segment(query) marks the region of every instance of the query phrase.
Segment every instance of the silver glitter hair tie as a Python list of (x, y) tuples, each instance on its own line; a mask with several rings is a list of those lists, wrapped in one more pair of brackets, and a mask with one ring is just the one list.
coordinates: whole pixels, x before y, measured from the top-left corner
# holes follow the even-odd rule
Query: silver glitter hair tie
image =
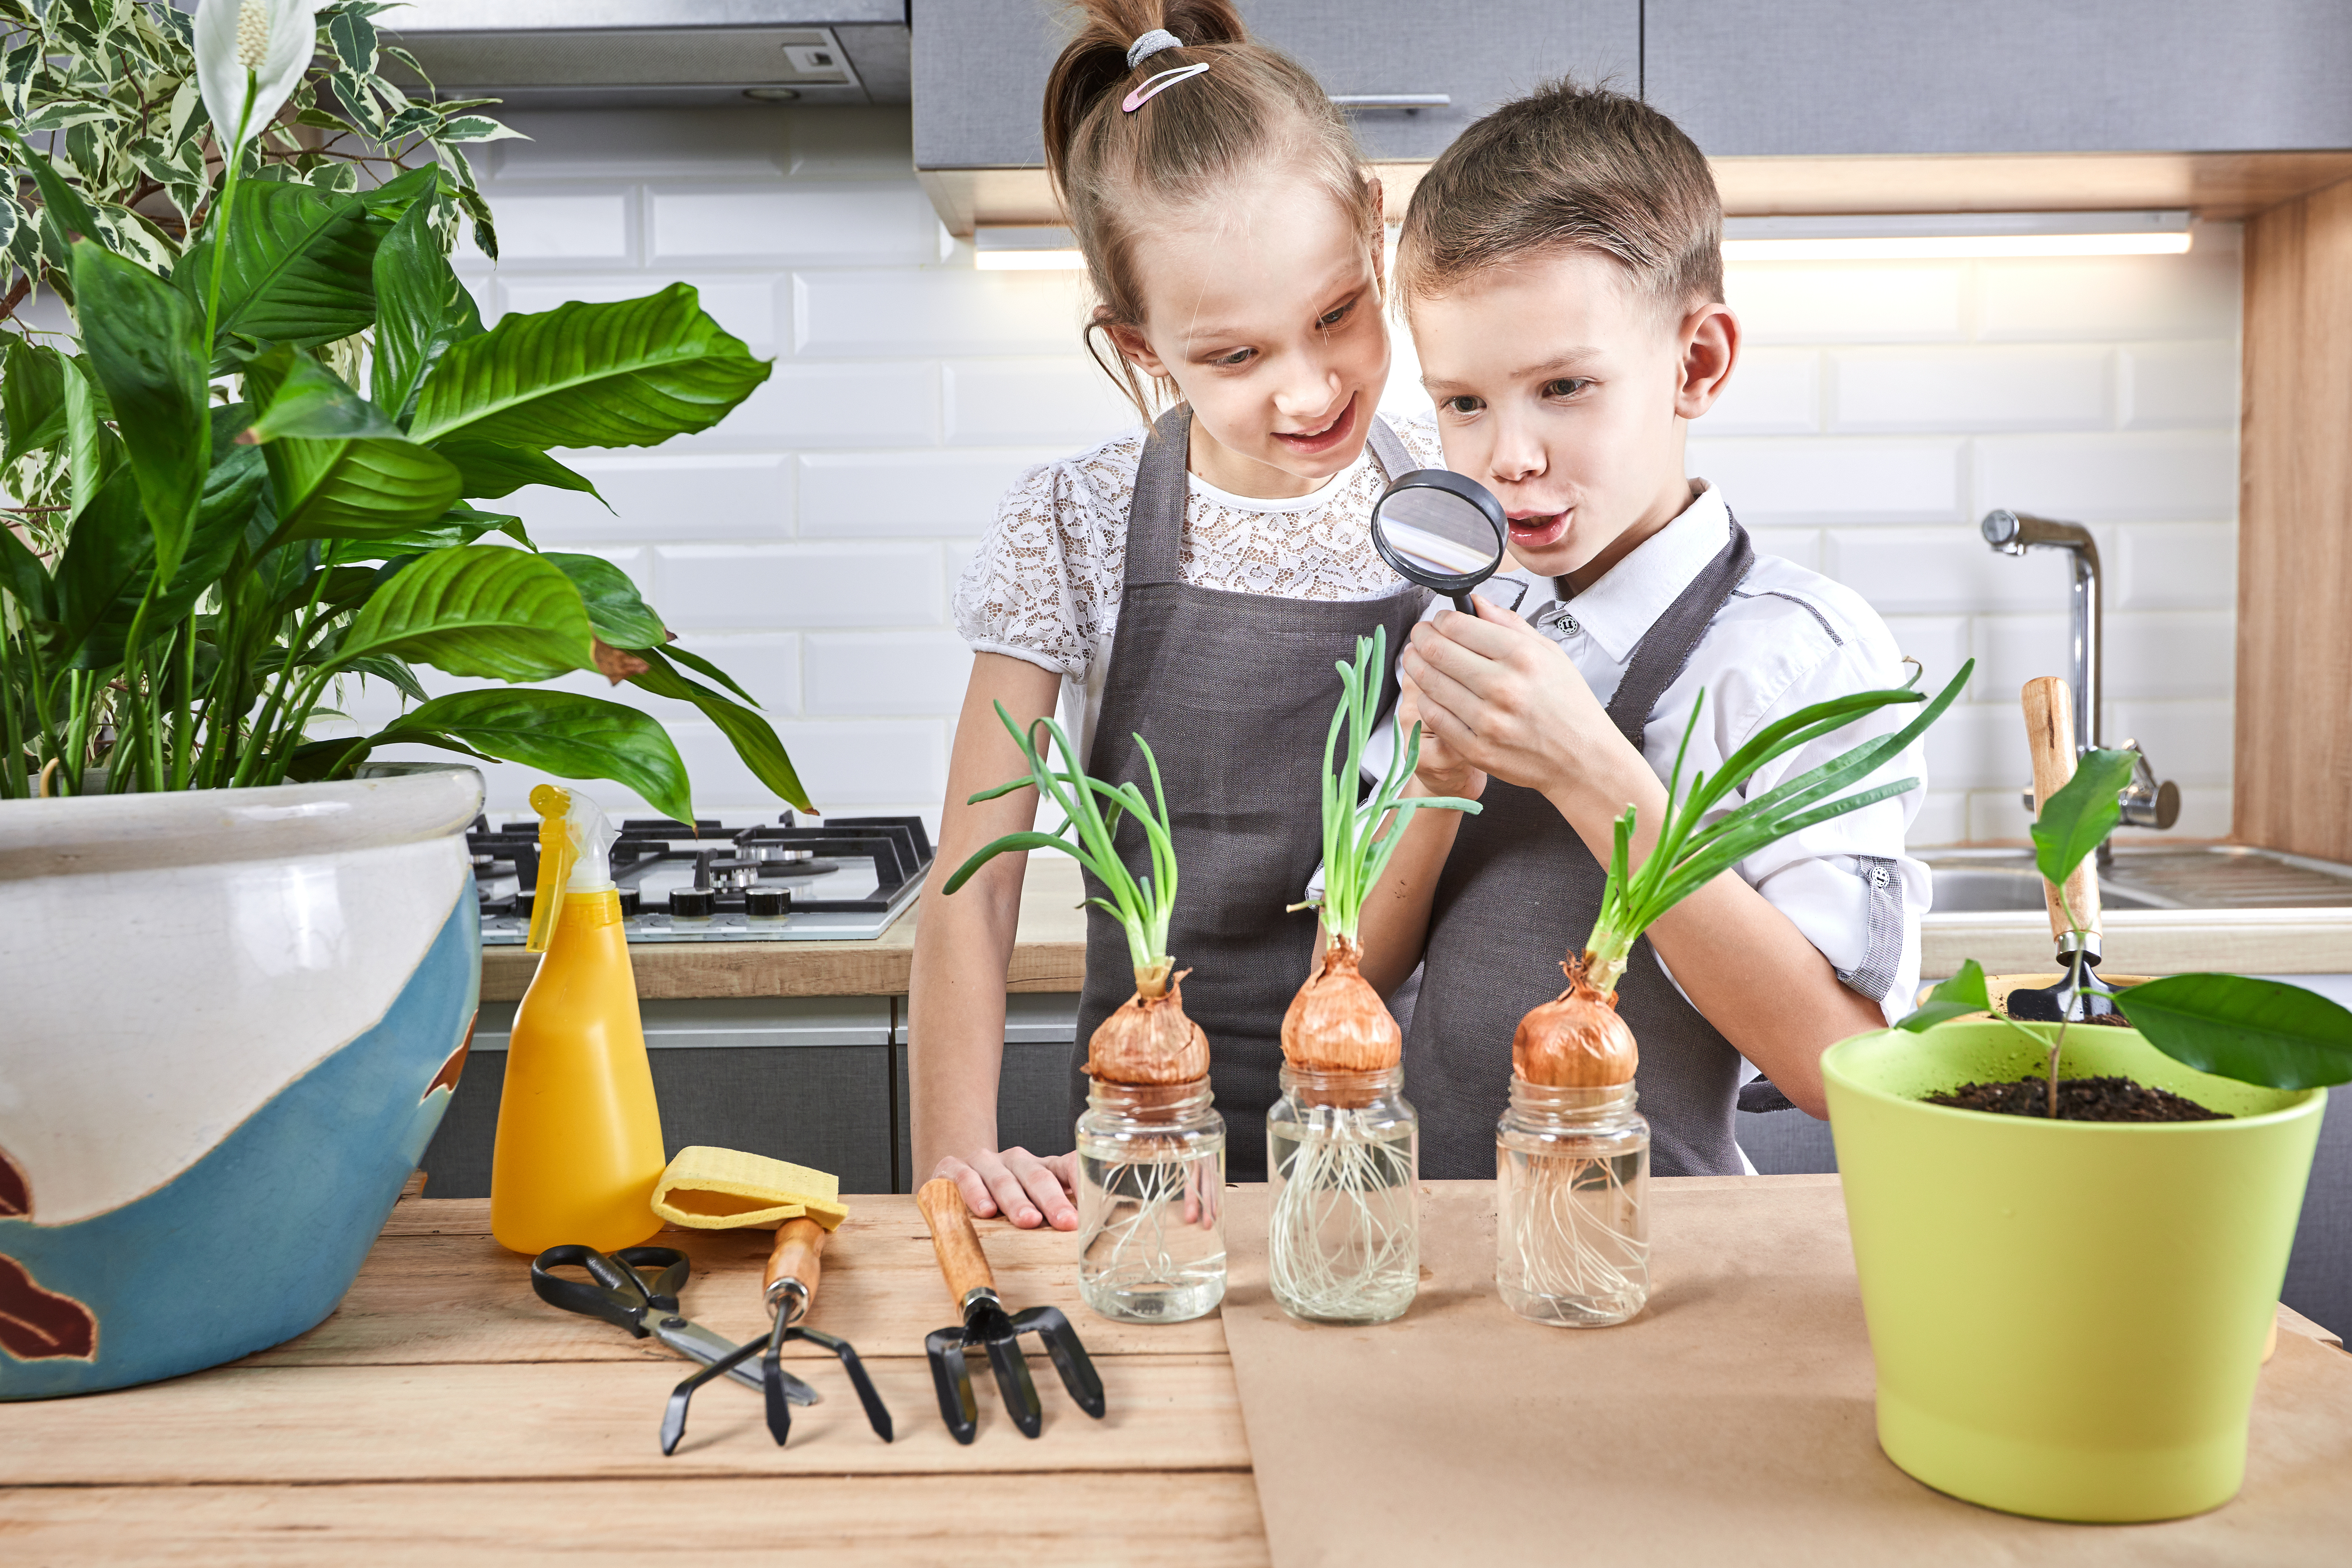
[(1130, 70), (1139, 67), (1144, 59), (1165, 49), (1182, 47), (1181, 40), (1165, 29), (1155, 28), (1143, 34), (1133, 42), (1126, 56), (1127, 65)]

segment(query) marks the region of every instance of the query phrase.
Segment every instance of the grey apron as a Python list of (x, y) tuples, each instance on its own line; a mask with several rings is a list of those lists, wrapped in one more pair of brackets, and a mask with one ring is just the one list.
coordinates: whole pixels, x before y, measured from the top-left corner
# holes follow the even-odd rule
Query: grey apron
[[(1393, 660), (1429, 598), (1419, 587), (1368, 602), (1314, 601), (1197, 587), (1179, 581), (1187, 500), (1190, 408), (1181, 405), (1160, 416), (1142, 453), (1128, 523), (1124, 585), (1109, 670), (1087, 762), (1088, 773), (1111, 784), (1150, 778), (1133, 733), (1151, 743), (1167, 795), (1181, 880), (1168, 949), (1184, 970), (1183, 1006), (1209, 1038), (1216, 1107), (1227, 1120), (1230, 1179), (1265, 1180), (1265, 1112), (1276, 1099), (1281, 1018), (1311, 964), (1317, 922), (1311, 911), (1291, 912), (1321, 859), (1318, 776), (1325, 736), (1341, 689), (1333, 665), (1354, 658), (1357, 639), (1386, 626), (1391, 669), (1383, 674), (1384, 700), (1394, 696)], [(1087, 1043), (1098, 1025), (1134, 993), (1132, 960), (1118, 921), (1090, 905), (1087, 964), (1070, 1086), (1072, 1119), (1085, 1109)], [(1394, 433), (1374, 415), (1368, 442), (1383, 472), (1392, 478), (1415, 467)], [(1130, 870), (1150, 868), (1142, 832), (1123, 822), (1116, 840)], [(1088, 895), (1105, 892), (1089, 874)]]
[[(1495, 1125), (1506, 1102), (1514, 1033), (1523, 1015), (1564, 989), (1560, 958), (1580, 951), (1599, 910), (1606, 872), (1559, 811), (1535, 791), (1489, 779), (1479, 815), (1465, 817), (1433, 896), (1422, 990), (1404, 1049), (1405, 1093), (1421, 1116), (1420, 1174), (1426, 1179), (1485, 1178), (1496, 1172)], [(1661, 1176), (1741, 1173), (1732, 1122), (1741, 1060), (1736, 1050), (1675, 988), (1645, 937), (1635, 943), (1617, 989), (1618, 1007), (1639, 1045), (1638, 1106), (1653, 1124), (1653, 1170)], [(1682, 671), (1714, 618), (1754, 563), (1748, 537), (1734, 520), (1728, 543), (1669, 606), (1637, 644), (1607, 714), (1638, 751), (1654, 705)]]

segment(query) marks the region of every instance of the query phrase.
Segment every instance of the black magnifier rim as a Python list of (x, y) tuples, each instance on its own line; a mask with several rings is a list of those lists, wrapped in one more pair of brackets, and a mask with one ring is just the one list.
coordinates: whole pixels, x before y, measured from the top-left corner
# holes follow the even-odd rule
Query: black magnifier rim
[[(1424, 468), (1403, 473), (1384, 490), (1373, 510), (1372, 542), (1378, 553), (1400, 576), (1416, 584), (1449, 594), (1463, 593), (1489, 579), (1501, 566), (1508, 539), (1507, 518), (1498, 500), (1479, 482), (1448, 469)], [(1442, 576), (1406, 561), (1390, 546), (1376, 521), (1381, 509), (1397, 492), (1420, 488), (1440, 489), (1474, 504), (1495, 530), (1496, 544), (1495, 562), (1480, 572)]]

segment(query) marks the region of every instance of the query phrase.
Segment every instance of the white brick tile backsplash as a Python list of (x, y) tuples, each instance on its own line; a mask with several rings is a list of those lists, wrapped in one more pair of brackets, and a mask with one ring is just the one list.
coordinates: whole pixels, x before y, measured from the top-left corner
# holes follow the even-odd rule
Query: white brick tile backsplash
[(2183, 521), (2231, 515), (2235, 510), (2237, 440), (2234, 430), (2200, 430), (2158, 434), (1982, 437), (1975, 442), (1975, 491), (1981, 509), (2000, 507), (2072, 521)]
[(1748, 340), (1757, 343), (1956, 341), (1966, 335), (1966, 273), (1964, 266), (1946, 263), (1814, 264), (1777, 262), (1731, 264), (1726, 268), (1726, 298), (1739, 316)]
[(1978, 337), (1987, 340), (2094, 341), (2104, 339), (2230, 339), (2238, 329), (2238, 258), (2235, 255), (2208, 255), (2194, 250), (2184, 256), (2059, 258), (1978, 263)]
[(2234, 524), (2208, 522), (2164, 525), (2135, 524), (2117, 530), (2118, 546), (2104, 557), (2119, 583), (2110, 608), (2138, 609), (2176, 608), (2233, 608), (2236, 602), (2236, 543)]
[[(500, 190), (493, 212), (501, 268), (534, 263), (594, 261), (623, 264), (635, 260), (635, 187), (610, 190), (569, 192)], [(471, 225), (460, 226), (465, 237), (456, 256), (462, 260), (484, 260), (471, 244)]]
[(1068, 454), (1050, 447), (1021, 451), (990, 450), (866, 453), (811, 453), (798, 458), (800, 531), (805, 537), (967, 536), (979, 535), (994, 517), (1001, 498), (1027, 468)]
[(1828, 531), (1822, 571), (1861, 594), (1884, 614), (2034, 611), (2064, 602), (2069, 584), (2064, 563), (2047, 552), (2013, 559), (1994, 554), (1972, 527), (1958, 525), (1937, 528), (1851, 528)]
[(674, 280), (695, 286), (700, 308), (758, 355), (772, 355), (779, 348), (779, 284), (772, 275), (625, 273), (571, 277), (522, 273), (497, 279), (497, 310), (485, 312), (486, 323), (501, 312), (541, 313), (571, 300), (602, 303), (638, 298), (659, 291)]
[(939, 373), (937, 365), (919, 361), (866, 363), (778, 363), (768, 381), (719, 428), (696, 438), (699, 444), (751, 439), (780, 444), (836, 446), (901, 446), (936, 442), (939, 429)]
[(901, 181), (871, 187), (846, 184), (795, 184), (791, 185), (656, 188), (651, 194), (648, 218), (648, 259), (705, 258), (790, 265), (918, 265), (935, 258), (938, 219), (919, 188)]
[(1075, 449), (1097, 445), (1137, 426), (1141, 416), (1100, 367), (1085, 357), (954, 362), (945, 366), (946, 439), (952, 444), (979, 445), (1064, 441)]
[[(708, 179), (780, 176), (787, 155), (783, 117), (770, 110), (660, 110), (618, 114), (606, 110), (494, 110), (500, 119), (530, 139), (504, 139), (488, 146), (492, 182), (566, 178), (604, 180), (667, 178)], [(494, 184), (491, 193), (495, 212), (503, 215), (504, 198)]]
[(2231, 703), (2224, 700), (2137, 700), (2108, 703), (2112, 729), (2107, 738), (2112, 745), (2127, 737), (2138, 740), (2161, 778), (2168, 778), (2182, 785), (2225, 785), (2231, 781), (2233, 731)]
[(1811, 434), (1821, 429), (1821, 354), (1818, 350), (1757, 347), (1742, 352), (1724, 392), (1696, 426), (1706, 437)]
[(950, 628), (933, 631), (887, 632), (811, 632), (805, 636), (807, 711), (811, 716), (878, 714), (953, 715), (960, 709), (972, 666), (971, 651)]
[(791, 532), (791, 489), (787, 459), (777, 454), (698, 454), (682, 450), (559, 453), (567, 465), (593, 483), (611, 510), (585, 493), (530, 486), (490, 505), (523, 516), (537, 542), (554, 548), (579, 542), (639, 540), (777, 540)]
[[(529, 112), (512, 117), (533, 138), (482, 150), (507, 258), (457, 258), (487, 315), (641, 295), (683, 278), (723, 326), (779, 364), (772, 381), (716, 430), (662, 447), (568, 457), (614, 504), (533, 487), (506, 500), (546, 547), (615, 553), (691, 647), (737, 675), (773, 714), (820, 805), (837, 812), (917, 811), (935, 824), (970, 658), (952, 631), (949, 596), (1007, 488), (1032, 464), (1074, 454), (1132, 426), (1133, 413), (1080, 347), (1088, 299), (1082, 273), (977, 273), (969, 243), (948, 241), (912, 177), (904, 110), (746, 108)], [(2201, 226), (2188, 257), (1731, 266), (1727, 281), (1746, 347), (1727, 393), (1690, 433), (1689, 470), (1719, 485), (1761, 550), (1822, 571), (1864, 594), (1935, 683), (1973, 654), (1975, 687), (1929, 738), (1930, 792), (1911, 831), (1915, 845), (2023, 837), (2025, 762), (2017, 685), (2065, 665), (2067, 567), (2055, 554), (1997, 557), (1975, 532), (1980, 512), (2000, 504), (2092, 522), (2106, 564), (2108, 738), (2140, 731), (2160, 772), (2183, 786), (2182, 837), (2227, 831), (2233, 647), (2239, 259), (2229, 226)], [(645, 707), (672, 724), (703, 811), (737, 822), (771, 818), (779, 806), (693, 710), (580, 674), (560, 685)], [(1424, 411), (1410, 337), (1399, 327), (1384, 410)], [(520, 814), (534, 774), (502, 763), (490, 770), (493, 811)], [(388, 692), (348, 691), (355, 720), (381, 723), (399, 709)], [(614, 810), (642, 809), (614, 785), (596, 789)]]
[(2069, 345), (2063, 347), (1973, 347), (1841, 350), (1831, 353), (1830, 429), (1841, 432), (2104, 428), (2112, 423), (2113, 350)]
[(933, 543), (841, 543), (759, 546), (667, 545), (656, 547), (660, 578), (666, 591), (665, 621), (680, 629), (743, 630), (817, 626), (913, 626), (942, 624), (944, 599), (940, 551)]
[(2238, 420), (2239, 357), (2235, 340), (2136, 344), (2121, 350), (2123, 423), (2126, 428), (2234, 427)]
[(1737, 516), (1753, 522), (1916, 521), (1961, 517), (1960, 475), (1962, 443), (1958, 440), (1738, 437), (1708, 440), (1695, 436), (1688, 445), (1690, 470), (1719, 486)]
[(1003, 272), (874, 269), (834, 272), (803, 271), (793, 274), (795, 343), (801, 353), (828, 355), (903, 355), (950, 353), (1066, 353), (1077, 344), (1086, 305), (1082, 273), (1052, 271)]

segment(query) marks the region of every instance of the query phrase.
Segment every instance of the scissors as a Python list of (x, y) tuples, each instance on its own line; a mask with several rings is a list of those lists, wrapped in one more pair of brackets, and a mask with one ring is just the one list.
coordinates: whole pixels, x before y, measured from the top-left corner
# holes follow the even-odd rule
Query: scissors
[[(584, 1245), (568, 1243), (541, 1251), (531, 1262), (531, 1283), (537, 1295), (551, 1305), (621, 1326), (636, 1338), (653, 1337), (671, 1350), (708, 1364), (733, 1356), (738, 1347), (733, 1342), (686, 1319), (679, 1311), (677, 1292), (690, 1272), (688, 1257), (675, 1248), (635, 1246), (610, 1256)], [(772, 1369), (789, 1403), (806, 1406), (820, 1402), (817, 1391), (779, 1366)], [(728, 1374), (753, 1390), (765, 1390), (761, 1367), (739, 1361), (728, 1368)], [(568, 1265), (584, 1268), (592, 1279), (588, 1281), (557, 1276), (550, 1270)]]

